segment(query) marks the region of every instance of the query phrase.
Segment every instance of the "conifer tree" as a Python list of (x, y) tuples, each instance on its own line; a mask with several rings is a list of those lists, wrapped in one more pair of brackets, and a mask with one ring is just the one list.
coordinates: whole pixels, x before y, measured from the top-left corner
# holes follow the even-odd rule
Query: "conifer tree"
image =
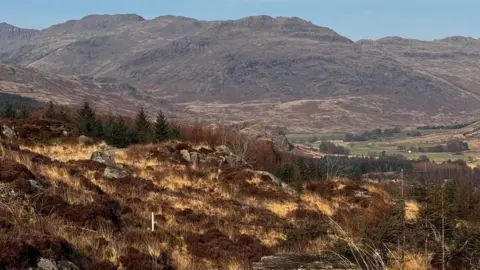
[(76, 121), (76, 123), (77, 127), (82, 134), (88, 136), (98, 136), (99, 134), (99, 122), (98, 124), (95, 118), (95, 114), (89, 103), (86, 100), (77, 112)]
[(133, 132), (129, 130), (127, 125), (122, 117), (119, 117), (114, 120), (110, 119), (105, 125), (105, 139), (108, 144), (118, 147), (126, 147), (132, 143), (133, 139)]
[(54, 119), (56, 115), (55, 108), (55, 106), (52, 100), (48, 103), (48, 105), (44, 112), (43, 117), (46, 119)]
[(0, 115), (2, 118), (6, 118), (12, 120), (16, 118), (16, 113), (11, 103), (7, 103), (4, 107), (0, 114)]
[(156, 118), (155, 127), (155, 131), (154, 138), (155, 142), (161, 142), (169, 139), (171, 134), (170, 135), (170, 130), (168, 124), (164, 115), (162, 111), (159, 111)]
[(136, 140), (140, 143), (145, 143), (149, 141), (150, 139), (150, 124), (148, 120), (147, 121), (147, 116), (143, 108), (142, 107), (137, 115), (135, 123), (135, 130)]

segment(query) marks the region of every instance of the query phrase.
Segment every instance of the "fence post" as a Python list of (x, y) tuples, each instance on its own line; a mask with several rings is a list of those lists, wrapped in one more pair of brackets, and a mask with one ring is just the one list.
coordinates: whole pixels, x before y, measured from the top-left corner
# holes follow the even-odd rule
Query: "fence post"
[(152, 233), (155, 229), (155, 217), (153, 211), (151, 214), (151, 227)]

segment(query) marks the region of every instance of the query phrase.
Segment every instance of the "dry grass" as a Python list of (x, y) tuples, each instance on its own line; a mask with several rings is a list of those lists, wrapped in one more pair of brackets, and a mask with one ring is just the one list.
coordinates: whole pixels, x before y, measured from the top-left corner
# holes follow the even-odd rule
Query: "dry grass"
[(337, 203), (326, 200), (315, 194), (311, 193), (305, 193), (301, 195), (301, 200), (307, 205), (311, 208), (321, 211), (321, 212), (330, 217), (334, 215), (336, 211), (337, 208), (339, 207)]
[(101, 151), (105, 150), (106, 145), (102, 143), (90, 146), (70, 145), (60, 145), (46, 146), (42, 145), (28, 146), (22, 146), (21, 148), (53, 158), (59, 161), (66, 162), (72, 160), (86, 160), (90, 159), (92, 153), (97, 151)]
[[(146, 191), (132, 191), (136, 184), (132, 182), (132, 189), (125, 189), (114, 181), (107, 181), (101, 178), (96, 179), (93, 171), (83, 170), (81, 174), (97, 185), (109, 196), (132, 208), (135, 216), (128, 216), (127, 224), (133, 220), (142, 224), (138, 227), (128, 225), (118, 234), (108, 227), (98, 229), (80, 228), (76, 225), (54, 216), (32, 217), (37, 227), (45, 227), (54, 235), (63, 237), (77, 248), (96, 260), (106, 260), (118, 265), (128, 247), (134, 247), (143, 253), (158, 257), (165, 251), (169, 251), (175, 269), (248, 269), (248, 262), (240, 258), (224, 258), (216, 259), (199, 257), (192, 253), (191, 245), (187, 240), (189, 234), (204, 234), (209, 230), (215, 229), (233, 241), (241, 235), (248, 236), (274, 252), (287, 251), (316, 253), (327, 250), (330, 239), (323, 236), (309, 239), (299, 239), (297, 243), (287, 248), (281, 245), (287, 240), (287, 231), (293, 228), (300, 228), (311, 219), (300, 221), (290, 215), (297, 210), (304, 209), (314, 213), (322, 213), (329, 217), (333, 217), (345, 208), (360, 208), (354, 203), (347, 202), (340, 196), (328, 198), (309, 191), (304, 191), (299, 195), (294, 191), (289, 189), (285, 190), (267, 185), (256, 175), (244, 181), (262, 191), (273, 193), (276, 197), (263, 197), (256, 194), (239, 194), (228, 188), (221, 188), (223, 184), (216, 171), (200, 168), (194, 169), (164, 160), (143, 157), (151, 147), (162, 149), (162, 145), (137, 147), (138, 157), (130, 155), (129, 149), (117, 151), (115, 157), (117, 163), (125, 165), (137, 172), (138, 181), (150, 180), (162, 192)], [(70, 204), (87, 205), (95, 202), (93, 195), (82, 187), (78, 178), (71, 175), (67, 169), (49, 164), (33, 164), (26, 156), (2, 150), (2, 155), (23, 164), (35, 174), (46, 176), (55, 188), (61, 183), (66, 184), (69, 188), (53, 194), (58, 195)], [(101, 150), (102, 146), (98, 145), (83, 149), (73, 145), (47, 147), (38, 146), (22, 148), (63, 161), (89, 159), (92, 152)], [(175, 235), (176, 242), (172, 243), (148, 230), (151, 211), (158, 216), (156, 227), (160, 231)], [(334, 182), (335, 192), (344, 192), (351, 183), (344, 180)], [(390, 197), (379, 187), (372, 184), (367, 187), (368, 192), (379, 194), (386, 199)], [(189, 215), (179, 215), (182, 211), (191, 211)], [(344, 236), (353, 238), (352, 232), (346, 232)], [(239, 249), (240, 256), (243, 250)]]
[(405, 202), (405, 216), (406, 220), (414, 221), (418, 219), (419, 213), (420, 211), (420, 207), (418, 203), (410, 200)]

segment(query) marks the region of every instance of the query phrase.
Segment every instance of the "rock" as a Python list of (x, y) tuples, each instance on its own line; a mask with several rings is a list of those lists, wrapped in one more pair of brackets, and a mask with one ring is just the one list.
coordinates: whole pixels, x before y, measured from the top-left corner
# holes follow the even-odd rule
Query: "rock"
[(82, 135), (78, 137), (78, 141), (79, 145), (84, 146), (89, 146), (94, 144), (94, 140), (86, 136)]
[(39, 262), (37, 264), (38, 269), (41, 270), (59, 270), (55, 262), (49, 259), (44, 258), (40, 258)]
[(12, 129), (5, 125), (3, 125), (2, 128), (2, 133), (6, 138), (11, 140), (15, 138), (16, 138), (17, 135), (16, 134), (13, 129)]
[(281, 182), (281, 187), (285, 189), (289, 188), (289, 185), (287, 183), (283, 182)]
[(357, 189), (354, 193), (354, 197), (359, 198), (371, 198), (371, 195), (368, 194), (368, 191), (358, 190)]
[(180, 153), (183, 159), (188, 162), (192, 162), (191, 155), (190, 157), (190, 152), (186, 149), (184, 149), (180, 151)]
[(336, 255), (320, 254), (276, 254), (278, 255), (267, 256), (261, 258), (260, 262), (255, 262), (252, 266), (254, 270), (287, 270), (285, 269), (294, 270), (304, 270), (309, 269), (309, 270), (332, 269), (354, 269), (356, 270), (360, 268), (346, 262), (341, 257)]
[(110, 155), (106, 153), (102, 152), (93, 152), (91, 156), (91, 160), (104, 164), (110, 167), (115, 167), (116, 165), (114, 158)]
[(71, 262), (69, 261), (62, 260), (57, 262), (58, 268), (60, 270), (79, 270), (82, 268), (80, 268)]
[(271, 173), (264, 171), (255, 171), (253, 172), (260, 175), (264, 175), (269, 177), (274, 184), (275, 182), (275, 184), (280, 186), (282, 183), (282, 181), (277, 177)]
[(43, 189), (42, 185), (37, 181), (32, 179), (28, 179), (30, 180), (27, 180), (27, 182), (30, 186), (30, 187), (33, 192), (37, 192)]
[(190, 152), (190, 156), (191, 162), (195, 165), (199, 165), (199, 154), (196, 152)]
[(65, 130), (63, 130), (62, 133), (62, 135), (66, 137), (69, 136), (69, 132)]
[(228, 155), (232, 154), (232, 152), (228, 147), (224, 145), (220, 145), (215, 147), (215, 151), (223, 154), (228, 154)]
[(117, 179), (119, 178), (123, 178), (128, 176), (128, 173), (125, 171), (119, 168), (115, 167), (106, 167), (104, 171), (103, 176), (107, 178)]

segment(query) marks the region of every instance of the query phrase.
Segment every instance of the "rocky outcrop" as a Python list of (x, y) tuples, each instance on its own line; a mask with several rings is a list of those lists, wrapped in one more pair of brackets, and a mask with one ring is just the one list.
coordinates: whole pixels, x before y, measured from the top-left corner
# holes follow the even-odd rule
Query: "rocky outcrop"
[(191, 158), (190, 153), (187, 149), (182, 149), (184, 150), (180, 150), (180, 153), (183, 159), (187, 162), (192, 162)]
[(126, 177), (129, 175), (126, 171), (116, 167), (106, 167), (104, 171), (103, 176), (107, 178), (117, 179)]
[(262, 257), (260, 261), (253, 264), (253, 269), (256, 270), (316, 270), (330, 269), (328, 270), (337, 269), (344, 269), (359, 270), (359, 268), (347, 263), (336, 255), (316, 254), (279, 254), (275, 255)]
[(90, 159), (97, 162), (104, 164), (110, 167), (116, 167), (116, 163), (115, 162), (114, 157), (107, 153), (103, 152), (93, 152)]
[(229, 155), (233, 154), (233, 152), (228, 147), (224, 145), (219, 145), (221, 146), (216, 146), (215, 149), (216, 152)]
[(255, 174), (263, 176), (270, 178), (270, 179), (274, 184), (283, 188), (287, 188), (289, 187), (288, 184), (284, 183), (281, 179), (277, 177), (273, 174), (265, 171), (253, 171)]
[(2, 132), (3, 136), (6, 136), (4, 137), (11, 140), (17, 137), (17, 135), (14, 130), (9, 127), (5, 125), (2, 125)]

